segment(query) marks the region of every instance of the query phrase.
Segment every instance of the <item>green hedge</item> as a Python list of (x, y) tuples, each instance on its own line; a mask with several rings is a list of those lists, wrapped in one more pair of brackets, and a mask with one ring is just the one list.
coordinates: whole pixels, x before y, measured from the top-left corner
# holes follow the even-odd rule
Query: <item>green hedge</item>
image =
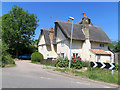
[(32, 52), (31, 58), (31, 62), (40, 62), (40, 60), (44, 59), (43, 55), (42, 54), (38, 52), (34, 52), (33, 54)]

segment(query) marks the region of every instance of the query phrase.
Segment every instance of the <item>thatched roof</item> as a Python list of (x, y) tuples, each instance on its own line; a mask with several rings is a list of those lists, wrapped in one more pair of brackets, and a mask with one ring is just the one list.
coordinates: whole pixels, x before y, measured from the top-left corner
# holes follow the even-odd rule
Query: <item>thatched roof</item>
[[(54, 33), (54, 31), (50, 31), (49, 29), (43, 28), (41, 30), (41, 36), (43, 32), (43, 34), (45, 39), (45, 44), (47, 45), (51, 45), (50, 37), (50, 33)], [(53, 44), (56, 44), (56, 39), (54, 34), (53, 37), (53, 41), (52, 39)], [(40, 40), (40, 37), (39, 38)]]
[[(90, 41), (99, 42), (107, 43), (111, 43), (111, 41), (106, 34), (100, 27), (91, 25), (89, 26), (90, 34)], [(73, 39), (76, 40), (85, 40), (85, 35), (83, 34), (81, 21), (77, 23), (74, 23), (73, 26)], [(71, 31), (72, 23), (70, 22), (60, 21), (58, 20), (54, 23), (58, 25), (65, 36), (70, 39)]]
[[(71, 26), (72, 23), (71, 22), (57, 21), (56, 20), (55, 25), (57, 23), (65, 36), (70, 39), (71, 37), (71, 30), (72, 24)], [(73, 39), (76, 40), (85, 40), (85, 37), (82, 31), (82, 26), (78, 24), (74, 24), (73, 27), (74, 27), (73, 30)]]

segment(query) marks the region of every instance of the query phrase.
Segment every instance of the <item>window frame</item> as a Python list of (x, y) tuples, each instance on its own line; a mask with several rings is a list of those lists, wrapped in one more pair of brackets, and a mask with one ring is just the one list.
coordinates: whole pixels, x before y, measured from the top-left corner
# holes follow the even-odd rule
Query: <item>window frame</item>
[(103, 48), (104, 46), (104, 44), (100, 44), (100, 47)]

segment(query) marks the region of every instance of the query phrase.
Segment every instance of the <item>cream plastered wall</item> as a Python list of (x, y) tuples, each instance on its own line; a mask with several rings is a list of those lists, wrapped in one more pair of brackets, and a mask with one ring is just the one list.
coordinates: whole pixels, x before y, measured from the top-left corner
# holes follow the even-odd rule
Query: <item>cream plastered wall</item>
[(107, 55), (109, 56), (101, 55), (100, 58), (100, 62), (112, 63), (112, 60), (109, 58), (112, 56)]
[(42, 34), (40, 39), (38, 45), (42, 45), (45, 44), (45, 39), (43, 34)]
[[(56, 53), (53, 45), (49, 46), (51, 45), (48, 46), (44, 45), (43, 46), (39, 46), (38, 48), (38, 52), (42, 53), (44, 57), (44, 59), (51, 58), (57, 58), (57, 53)], [(49, 49), (49, 50), (48, 51), (48, 49)]]
[[(45, 42), (44, 35), (41, 35), (40, 42), (39, 40), (38, 46), (39, 44), (38, 48), (38, 52), (42, 53), (44, 57), (44, 59), (51, 58), (56, 58), (57, 57), (57, 53), (55, 51), (53, 44), (52, 44), (48, 46), (46, 46)], [(49, 49), (49, 50), (48, 51), (48, 49)]]
[[(57, 54), (64, 53), (64, 56), (67, 56), (69, 60), (70, 58), (70, 40), (65, 37), (61, 31), (59, 27), (57, 29), (57, 36), (56, 40), (57, 44)], [(82, 52), (82, 41), (78, 40), (72, 40), (72, 47), (71, 52), (71, 56), (73, 56), (73, 53), (78, 53), (79, 56), (81, 56)], [(61, 44), (61, 42), (63, 42), (64, 40), (64, 45)]]
[[(111, 56), (107, 55), (98, 55), (94, 54), (91, 50), (90, 52), (90, 61), (96, 62), (104, 62), (109, 63), (113, 63), (111, 59)], [(99, 61), (98, 60), (98, 56), (100, 56), (100, 57)]]
[[(59, 27), (57, 27), (57, 35), (56, 39), (57, 45), (57, 54), (58, 54), (64, 53), (64, 57), (65, 56), (69, 57), (69, 43), (67, 39), (63, 34)], [(64, 44), (63, 45), (60, 43), (64, 42)]]
[[(108, 44), (96, 42), (91, 42), (91, 49), (101, 49), (107, 51), (108, 51)], [(100, 44), (104, 44), (104, 47), (100, 47)]]
[(63, 44), (62, 46), (60, 41), (57, 45), (57, 54), (64, 53), (64, 56), (67, 56), (69, 59), (69, 44), (68, 40), (65, 40), (64, 42), (64, 46)]
[(90, 61), (97, 62), (97, 58), (96, 54), (92, 53), (94, 52), (89, 51), (90, 55)]
[(84, 41), (82, 47), (82, 57), (81, 55), (82, 60), (87, 61), (91, 60), (90, 59), (90, 54), (89, 49), (91, 49), (91, 45), (89, 40), (88, 39)]
[[(71, 52), (72, 54), (71, 55), (73, 56), (73, 53), (78, 53), (78, 57), (79, 55), (81, 58), (82, 54), (82, 41), (78, 40), (72, 40), (72, 47)], [(69, 41), (70, 43), (70, 40)]]

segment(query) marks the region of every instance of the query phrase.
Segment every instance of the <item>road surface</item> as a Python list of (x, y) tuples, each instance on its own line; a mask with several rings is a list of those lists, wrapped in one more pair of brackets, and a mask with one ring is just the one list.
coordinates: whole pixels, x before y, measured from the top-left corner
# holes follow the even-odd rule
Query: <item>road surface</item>
[(4, 68), (2, 70), (2, 88), (114, 88), (114, 87), (108, 84), (103, 83), (99, 83), (97, 80), (96, 82), (92, 81), (82, 78), (73, 78), (76, 76), (71, 77), (64, 75), (63, 76), (60, 72), (58, 73), (54, 73), (56, 72), (49, 69), (43, 69), (45, 68), (42, 68), (46, 66), (34, 64), (29, 62), (30, 61), (16, 61), (17, 66), (16, 67)]

